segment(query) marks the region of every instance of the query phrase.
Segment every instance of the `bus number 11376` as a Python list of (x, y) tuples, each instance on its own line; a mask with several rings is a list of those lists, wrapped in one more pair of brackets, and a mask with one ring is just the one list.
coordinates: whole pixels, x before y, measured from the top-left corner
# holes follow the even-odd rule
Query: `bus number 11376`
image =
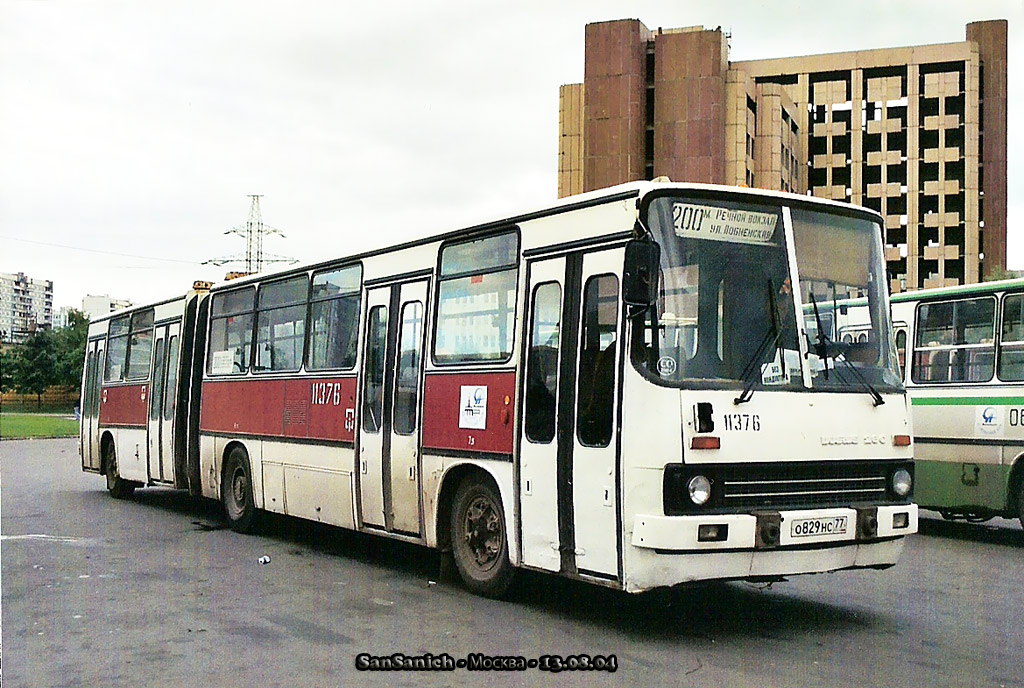
[(758, 414), (740, 414), (724, 414), (724, 429), (727, 431), (750, 431), (759, 432), (761, 429), (760, 419)]

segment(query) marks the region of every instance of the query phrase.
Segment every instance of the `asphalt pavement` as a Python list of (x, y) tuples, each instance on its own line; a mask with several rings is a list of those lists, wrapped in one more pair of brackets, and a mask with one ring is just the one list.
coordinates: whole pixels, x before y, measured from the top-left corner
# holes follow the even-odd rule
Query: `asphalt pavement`
[[(921, 534), (909, 538), (901, 563), (892, 569), (797, 577), (769, 588), (740, 583), (713, 584), (635, 596), (546, 576), (521, 575), (512, 600), (496, 601), (473, 596), (441, 574), (439, 556), (423, 548), (279, 516), (265, 517), (258, 535), (239, 535), (223, 527), (218, 506), (169, 489), (140, 489), (131, 501), (114, 500), (105, 491), (103, 477), (81, 473), (75, 440), (40, 440), (0, 443), (0, 576), (2, 580), (2, 671), (5, 686), (257, 686), (393, 686), (473, 684), (500, 685), (773, 686), (1024, 686), (1024, 595), (1020, 595), (1024, 534), (1016, 522), (998, 520), (988, 525), (948, 523), (925, 517)], [(359, 671), (369, 661), (468, 662), (450, 671)], [(559, 663), (593, 664), (601, 656), (606, 669), (550, 671)], [(518, 670), (518, 659), (536, 664)]]

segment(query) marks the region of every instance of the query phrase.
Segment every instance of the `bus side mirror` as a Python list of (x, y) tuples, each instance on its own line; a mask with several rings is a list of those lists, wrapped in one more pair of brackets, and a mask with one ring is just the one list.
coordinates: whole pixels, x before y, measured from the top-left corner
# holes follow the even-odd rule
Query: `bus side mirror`
[(632, 239), (626, 245), (623, 275), (623, 299), (626, 305), (633, 306), (648, 307), (656, 302), (658, 297), (658, 278), (660, 267), (660, 246), (655, 242), (648, 240)]

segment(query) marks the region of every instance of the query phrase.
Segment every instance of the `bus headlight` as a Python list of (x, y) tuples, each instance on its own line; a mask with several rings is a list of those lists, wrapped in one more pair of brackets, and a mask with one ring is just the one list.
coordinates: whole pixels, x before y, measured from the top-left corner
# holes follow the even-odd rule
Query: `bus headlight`
[(891, 479), (891, 486), (894, 493), (901, 497), (905, 497), (910, 493), (912, 486), (912, 478), (909, 472), (905, 469), (901, 468), (894, 472)]
[(696, 475), (689, 480), (687, 486), (690, 499), (696, 506), (701, 506), (707, 503), (711, 496), (711, 483), (709, 479), (702, 475)]

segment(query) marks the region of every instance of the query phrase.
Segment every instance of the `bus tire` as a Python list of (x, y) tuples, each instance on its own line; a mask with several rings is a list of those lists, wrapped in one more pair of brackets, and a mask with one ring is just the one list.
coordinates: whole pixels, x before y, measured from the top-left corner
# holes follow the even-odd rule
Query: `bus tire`
[(1020, 479), (1017, 484), (1017, 511), (1018, 519), (1023, 529), (1024, 527), (1024, 479)]
[(108, 491), (115, 499), (128, 499), (133, 495), (136, 484), (120, 477), (116, 457), (116, 451), (112, 441), (107, 441), (104, 446), (104, 459), (106, 482)]
[(466, 588), (476, 594), (493, 598), (503, 598), (511, 583), (514, 571), (508, 556), (507, 533), (501, 500), (491, 482), (468, 476), (459, 486), (455, 496), (451, 516), (451, 538), (452, 552), (456, 568)]
[(256, 513), (254, 504), (251, 474), (246, 453), (241, 447), (236, 446), (228, 453), (223, 472), (223, 478), (221, 486), (221, 500), (229, 527), (236, 532), (243, 533), (249, 533), (253, 529)]

